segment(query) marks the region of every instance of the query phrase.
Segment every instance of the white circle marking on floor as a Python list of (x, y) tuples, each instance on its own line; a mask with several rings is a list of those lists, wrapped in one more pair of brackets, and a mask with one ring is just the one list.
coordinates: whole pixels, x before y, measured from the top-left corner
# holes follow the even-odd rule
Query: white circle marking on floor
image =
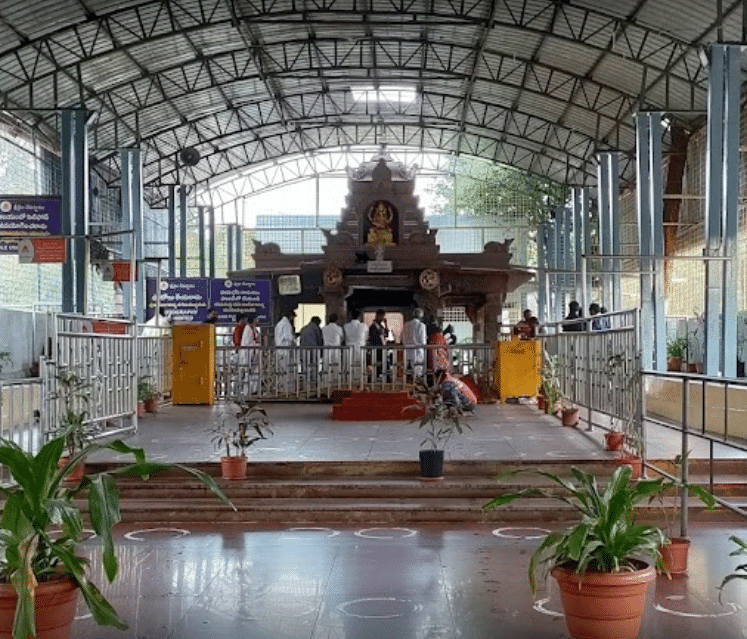
[[(400, 617), (409, 612), (417, 612), (421, 610), (422, 606), (414, 604), (410, 601), (391, 597), (389, 598), (363, 598), (344, 602), (337, 606), (338, 610), (347, 615), (352, 617), (370, 619), (388, 619)], [(354, 613), (347, 610), (347, 607), (357, 604), (369, 602), (393, 602), (405, 604), (411, 606), (411, 610), (400, 612), (395, 614), (375, 615), (367, 615)]]
[[(543, 528), (535, 527), (502, 527), (504, 528), (493, 529), (492, 534), (497, 537), (508, 539), (524, 539), (531, 540), (543, 538), (552, 531)], [(519, 530), (534, 531), (540, 531), (544, 534), (536, 535), (515, 535), (507, 534), (503, 531), (521, 531)]]
[(693, 618), (719, 618), (733, 615), (739, 608), (737, 605), (731, 602), (724, 604), (732, 609), (722, 613), (695, 613), (683, 611), (677, 611), (666, 608), (657, 603), (654, 605), (654, 609), (660, 612), (682, 617)]
[[(287, 530), (286, 532), (310, 532), (327, 531), (331, 533), (326, 536), (329, 538), (339, 535), (340, 531), (327, 527), (295, 527)], [(296, 536), (287, 536), (284, 531), (282, 538), (285, 539), (301, 539), (304, 537)]]
[(564, 613), (551, 610), (544, 607), (551, 599), (548, 597), (541, 599), (537, 600), (533, 605), (533, 609), (536, 611), (546, 615), (558, 617), (565, 617)]
[[(368, 528), (357, 531), (353, 534), (360, 537), (374, 539), (390, 539), (411, 537), (415, 535), (416, 531), (408, 528), (400, 527), (383, 528), (379, 527), (380, 528)], [(408, 533), (400, 536), (392, 535), (386, 536), (365, 534), (371, 531), (377, 531), (375, 530), (392, 531), (403, 531)]]
[(170, 532), (179, 533), (174, 536), (174, 539), (186, 536), (190, 534), (190, 531), (183, 529), (164, 527), (157, 528), (143, 529), (127, 532), (124, 536), (126, 539), (134, 541), (145, 541), (145, 537), (136, 536), (144, 533), (159, 532)]

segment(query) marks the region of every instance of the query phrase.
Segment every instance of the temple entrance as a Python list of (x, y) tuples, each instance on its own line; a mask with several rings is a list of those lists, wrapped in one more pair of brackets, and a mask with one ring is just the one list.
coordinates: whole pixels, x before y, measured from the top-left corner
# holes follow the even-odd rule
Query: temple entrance
[(346, 306), (349, 313), (360, 311), (374, 311), (378, 308), (382, 308), (388, 311), (393, 310), (397, 310), (406, 315), (411, 310), (417, 305), (414, 298), (414, 292), (409, 290), (400, 290), (365, 288), (360, 288), (356, 287), (346, 299)]

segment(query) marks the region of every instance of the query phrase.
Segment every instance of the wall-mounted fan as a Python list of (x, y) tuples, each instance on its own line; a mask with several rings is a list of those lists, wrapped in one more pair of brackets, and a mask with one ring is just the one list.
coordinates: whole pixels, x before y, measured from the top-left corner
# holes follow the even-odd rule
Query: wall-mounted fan
[(197, 165), (201, 157), (199, 152), (196, 148), (192, 147), (186, 147), (179, 152), (179, 158), (182, 164), (186, 166), (193, 166)]

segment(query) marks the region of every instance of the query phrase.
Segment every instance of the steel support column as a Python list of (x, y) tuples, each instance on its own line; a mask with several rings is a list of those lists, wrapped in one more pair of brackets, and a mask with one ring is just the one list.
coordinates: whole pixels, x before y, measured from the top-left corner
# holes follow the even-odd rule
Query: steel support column
[(80, 109), (76, 110), (65, 110), (61, 112), (61, 197), (62, 232), (65, 237), (76, 236), (71, 240), (67, 240), (68, 252), (67, 260), (62, 267), (62, 312), (87, 313), (89, 252), (87, 248), (88, 222), (88, 166), (87, 111)]
[(142, 151), (134, 147), (120, 150), (121, 191), (122, 211), (122, 230), (132, 230), (132, 235), (125, 235), (123, 243), (123, 257), (132, 260), (134, 251), (134, 260), (138, 276), (134, 286), (134, 293), (130, 288), (130, 283), (123, 283), (123, 310), (125, 317), (133, 317), (144, 322), (145, 294), (143, 284), (145, 280), (143, 269), (143, 194), (142, 171)]
[(234, 225), (229, 223), (226, 227), (226, 239), (227, 261), (227, 272), (229, 273), (235, 270), (234, 263), (235, 250), (234, 249)]
[[(609, 200), (610, 226), (612, 242), (612, 255), (621, 255), (622, 246), (621, 237), (620, 197), (619, 174), (619, 157), (616, 151), (607, 154), (609, 183)], [(617, 311), (622, 310), (622, 286), (621, 273), (622, 265), (620, 257), (612, 259), (612, 272), (611, 276), (612, 290), (611, 298), (606, 300), (608, 311)]]
[(200, 205), (197, 207), (198, 225), (198, 247), (199, 269), (199, 276), (204, 278), (206, 274), (205, 243), (205, 218), (204, 216), (206, 207)]
[(653, 308), (654, 338), (654, 365), (657, 371), (666, 371), (667, 348), (666, 343), (664, 256), (663, 217), (662, 147), (662, 132), (661, 113), (655, 112), (649, 112), (649, 190), (651, 221), (652, 247), (655, 258), (653, 262), (653, 294), (652, 298)]
[(216, 277), (215, 250), (215, 245), (217, 240), (215, 218), (215, 210), (213, 206), (208, 206), (208, 235), (209, 239), (208, 246), (208, 258), (209, 268), (208, 272), (211, 279)]
[(564, 207), (555, 207), (554, 230), (554, 245), (553, 254), (554, 262), (552, 267), (555, 272), (555, 281), (554, 285), (555, 297), (555, 316), (557, 322), (564, 317), (565, 293), (565, 281), (564, 274), (560, 272), (563, 267), (563, 215)]
[(179, 185), (179, 210), (180, 232), (180, 277), (187, 278), (187, 237), (188, 215), (187, 196), (188, 190), (186, 185)]
[[(597, 155), (598, 204), (598, 240), (600, 256), (612, 255), (612, 247), (610, 223), (609, 180), (609, 165), (607, 161), (608, 153), (601, 153)], [(597, 263), (600, 273), (600, 281), (601, 285), (598, 298), (600, 305), (605, 304), (604, 300), (610, 300), (610, 282), (609, 275), (612, 269), (610, 258), (604, 257)]]
[(706, 281), (704, 352), (704, 372), (708, 375), (722, 375), (733, 378), (736, 374), (736, 356), (737, 270), (736, 266), (737, 210), (739, 191), (739, 96), (741, 89), (740, 46), (722, 44), (709, 46), (709, 82), (707, 128), (706, 191), (705, 256), (731, 258), (726, 260), (706, 260)]
[(236, 253), (236, 257), (235, 262), (236, 270), (241, 270), (243, 267), (243, 224), (236, 224), (235, 245)]
[(548, 221), (540, 222), (538, 227), (537, 238), (538, 268), (537, 275), (538, 297), (538, 303), (537, 316), (540, 323), (543, 324), (547, 322), (550, 315), (547, 309), (548, 300), (547, 295), (547, 257), (546, 246), (548, 234)]
[(557, 310), (558, 306), (558, 279), (555, 249), (556, 247), (556, 219), (546, 223), (546, 263), (548, 268), (547, 283), (547, 295), (548, 315), (546, 320), (551, 322), (559, 319)]
[(641, 320), (640, 330), (641, 356), (641, 364), (644, 369), (654, 368), (653, 284), (651, 259), (649, 257), (652, 253), (652, 219), (650, 207), (649, 136), (649, 119), (647, 113), (637, 113), (636, 118), (636, 132), (637, 204), (640, 265), (640, 298)]
[(176, 277), (176, 185), (169, 186), (168, 207), (168, 257), (167, 259), (168, 277), (172, 278)]
[(575, 299), (580, 302), (588, 298), (584, 290), (586, 287), (586, 280), (582, 277), (583, 263), (583, 257), (586, 253), (586, 225), (587, 221), (584, 217), (584, 208), (582, 202), (585, 195), (584, 189), (580, 187), (574, 187), (572, 190), (572, 206), (573, 228), (575, 267), (576, 274), (575, 277)]

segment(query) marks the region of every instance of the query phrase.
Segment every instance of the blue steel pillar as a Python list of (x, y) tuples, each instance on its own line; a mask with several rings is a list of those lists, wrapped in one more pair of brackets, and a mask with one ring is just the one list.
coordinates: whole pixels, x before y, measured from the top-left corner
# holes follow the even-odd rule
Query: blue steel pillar
[(172, 278), (176, 277), (176, 185), (169, 186), (168, 207), (168, 250), (167, 267), (168, 277)]
[(235, 265), (237, 270), (241, 270), (243, 267), (243, 228), (242, 224), (236, 224), (235, 242), (236, 256)]
[(228, 224), (226, 227), (226, 239), (227, 261), (227, 274), (235, 270), (234, 263), (235, 252), (234, 243), (235, 224)]
[(554, 245), (553, 254), (554, 262), (552, 267), (555, 272), (554, 283), (553, 287), (555, 296), (554, 301), (556, 321), (560, 321), (564, 316), (564, 307), (565, 303), (564, 296), (565, 277), (561, 270), (563, 267), (563, 207), (555, 207), (554, 230)]
[(547, 284), (546, 292), (547, 290), (546, 302), (548, 310), (546, 321), (558, 321), (557, 304), (557, 299), (558, 295), (557, 288), (557, 275), (556, 271), (557, 267), (555, 253), (555, 220), (546, 222), (546, 235), (545, 239), (546, 253), (546, 264), (548, 268), (548, 273), (546, 278)]
[[(598, 198), (597, 202), (598, 214), (598, 234), (599, 256), (609, 256), (612, 249), (609, 208), (609, 167), (606, 153), (599, 153), (597, 157), (597, 166)], [(600, 288), (599, 299), (601, 304), (606, 304), (605, 300), (609, 300), (609, 293), (610, 285), (609, 274), (612, 269), (610, 258), (604, 257), (596, 263), (600, 273)]]
[(740, 49), (738, 45), (710, 45), (709, 50), (709, 84), (707, 130), (705, 257), (730, 258), (725, 261), (706, 260), (705, 334), (704, 339), (704, 372), (708, 375), (720, 375), (733, 378), (736, 373), (736, 335), (737, 281), (736, 263), (737, 207), (739, 190), (739, 98), (741, 77), (740, 68)]
[(208, 220), (209, 228), (208, 226), (210, 240), (208, 244), (209, 270), (209, 278), (216, 278), (215, 249), (215, 245), (217, 240), (215, 218), (215, 210), (213, 206), (209, 206), (208, 209)]
[(186, 185), (179, 185), (179, 213), (180, 235), (180, 278), (187, 278), (187, 237), (188, 215), (187, 196), (188, 190)]
[(537, 316), (540, 323), (543, 324), (547, 322), (550, 315), (547, 308), (548, 301), (547, 292), (547, 253), (546, 249), (548, 234), (548, 222), (544, 221), (539, 224), (537, 236), (538, 270), (537, 275), (538, 297), (538, 303)]
[(205, 243), (205, 206), (197, 206), (198, 224), (198, 238), (199, 276), (204, 278), (206, 274)]
[(61, 197), (62, 232), (65, 237), (76, 236), (71, 240), (67, 240), (68, 252), (67, 260), (62, 266), (62, 312), (87, 313), (87, 282), (89, 258), (86, 239), (88, 232), (88, 151), (86, 118), (88, 113), (84, 110), (79, 109), (61, 111)]
[(121, 189), (122, 211), (122, 224), (123, 230), (132, 230), (132, 234), (123, 234), (123, 258), (132, 260), (133, 252), (138, 276), (134, 288), (134, 296), (129, 283), (123, 283), (123, 306), (124, 316), (144, 321), (145, 298), (144, 283), (145, 279), (143, 265), (143, 195), (142, 172), (142, 153), (140, 149), (134, 148), (120, 150)]
[(655, 348), (654, 355), (654, 362), (657, 371), (665, 371), (667, 354), (666, 345), (665, 293), (664, 262), (662, 159), (662, 132), (661, 113), (651, 112), (649, 116), (649, 145), (650, 187), (649, 191), (651, 218), (652, 247), (655, 258), (652, 262), (653, 268), (653, 305), (654, 339)]
[(649, 119), (647, 113), (637, 113), (636, 118), (636, 149), (637, 187), (636, 192), (637, 202), (640, 266), (640, 305), (641, 317), (640, 328), (641, 364), (644, 369), (654, 369), (653, 283), (652, 272), (652, 219), (649, 192), (650, 187), (649, 154)]
[(588, 210), (584, 205), (584, 198), (587, 196), (586, 189), (582, 187), (574, 187), (572, 190), (572, 208), (575, 269), (576, 273), (575, 278), (575, 298), (580, 303), (584, 303), (589, 299), (587, 281), (582, 275), (583, 269), (583, 256), (587, 254), (587, 243), (586, 243), (588, 219), (585, 217)]
[[(610, 226), (612, 238), (612, 255), (621, 255), (622, 246), (621, 237), (620, 199), (619, 176), (619, 158), (616, 152), (608, 153), (609, 179), (609, 200)], [(621, 275), (622, 263), (620, 257), (612, 259), (612, 274), (611, 278), (612, 288), (612, 298), (606, 300), (606, 305), (609, 311), (617, 311), (622, 310), (622, 284)]]

